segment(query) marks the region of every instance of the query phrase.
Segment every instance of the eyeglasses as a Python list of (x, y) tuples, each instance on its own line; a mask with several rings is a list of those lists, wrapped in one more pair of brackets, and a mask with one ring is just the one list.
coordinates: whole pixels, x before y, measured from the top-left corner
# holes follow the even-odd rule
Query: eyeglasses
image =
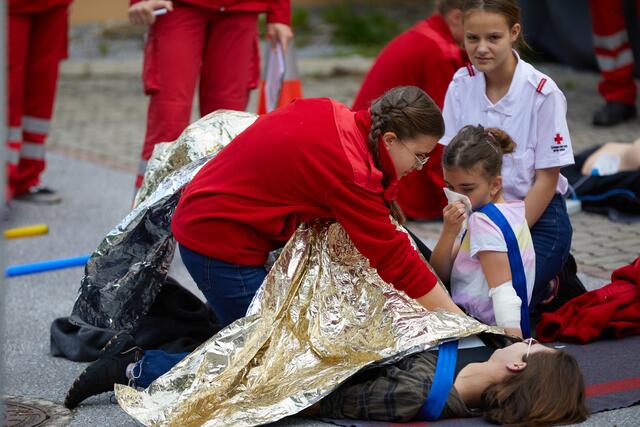
[(528, 358), (532, 344), (538, 344), (538, 342), (536, 339), (532, 338), (528, 338), (522, 341), (526, 343), (528, 342), (528, 346), (526, 354), (526, 356), (524, 357)]
[(415, 165), (415, 169), (420, 170), (421, 170), (423, 166), (427, 163), (430, 157), (430, 156), (427, 155), (422, 153), (417, 154), (412, 152), (405, 144), (400, 141), (403, 147), (409, 151), (415, 157), (416, 161)]

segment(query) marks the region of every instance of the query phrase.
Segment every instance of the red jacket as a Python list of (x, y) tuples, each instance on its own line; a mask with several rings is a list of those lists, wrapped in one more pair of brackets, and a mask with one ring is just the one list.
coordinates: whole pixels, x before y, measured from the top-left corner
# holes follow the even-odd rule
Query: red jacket
[(8, 5), (9, 14), (37, 13), (42, 12), (57, 6), (68, 6), (73, 0), (9, 0)]
[[(368, 108), (371, 102), (391, 88), (402, 85), (410, 85), (420, 87), (442, 108), (448, 86), (455, 72), (464, 65), (466, 55), (456, 43), (444, 19), (440, 15), (435, 14), (392, 40), (382, 51), (367, 74), (354, 102), (353, 109), (358, 110)], [(442, 217), (442, 209), (446, 204), (446, 198), (442, 190), (444, 186), (441, 161), (443, 147), (438, 145), (432, 154), (429, 161), (422, 171), (413, 173), (403, 179), (399, 185), (398, 202), (407, 216), (417, 219), (430, 219)]]
[[(281, 23), (291, 25), (290, 0), (173, 0), (174, 3), (186, 3), (222, 12), (246, 12), (267, 13), (267, 23)], [(130, 5), (137, 3), (144, 0), (130, 0)]]
[(640, 256), (630, 264), (613, 271), (611, 278), (611, 283), (599, 289), (588, 292), (573, 299), (553, 313), (544, 313), (536, 328), (539, 341), (548, 342), (556, 340), (585, 343), (601, 337), (613, 337), (617, 338), (640, 333)]
[[(268, 252), (282, 246), (292, 235), (300, 224), (318, 218), (335, 219), (341, 223), (360, 252), (367, 258), (383, 279), (414, 298), (425, 294), (436, 284), (436, 278), (411, 246), (406, 234), (397, 230), (390, 220), (385, 200), (393, 198), (396, 179), (395, 169), (383, 143), (379, 145), (383, 171), (376, 169), (366, 143), (371, 124), (369, 111), (354, 113), (343, 105), (328, 99), (308, 99), (296, 101), (269, 114), (262, 116), (201, 169), (184, 191), (172, 219), (172, 230), (177, 240), (190, 249), (213, 258), (242, 265), (260, 265), (265, 262)], [(381, 183), (384, 174), (391, 184), (385, 189)]]

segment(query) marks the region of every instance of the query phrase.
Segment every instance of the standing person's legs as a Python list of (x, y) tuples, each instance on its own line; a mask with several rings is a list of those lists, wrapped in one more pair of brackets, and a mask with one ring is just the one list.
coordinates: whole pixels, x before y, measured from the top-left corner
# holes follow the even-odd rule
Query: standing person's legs
[(589, 4), (591, 12), (595, 54), (603, 78), (598, 87), (601, 94), (608, 104), (594, 115), (594, 125), (612, 125), (636, 115), (635, 103), (636, 93), (636, 87), (633, 77), (634, 58), (628, 38), (628, 34), (623, 9), (622, 0), (590, 0)]
[[(22, 123), (23, 139), (20, 151), (20, 160), (12, 183), (15, 187), (16, 196), (27, 192), (40, 183), (40, 176), (45, 168), (45, 142), (49, 132), (56, 92), (60, 61), (67, 57), (68, 6), (61, 6), (33, 15), (28, 54), (25, 70), (25, 76)], [(56, 203), (62, 199), (56, 194), (44, 189), (41, 193), (24, 194), (25, 200), (47, 203)]]
[(228, 109), (244, 111), (247, 105), (250, 89), (256, 88), (259, 78), (259, 55), (257, 43), (257, 22), (258, 14), (249, 12), (238, 12), (236, 13), (215, 13), (214, 18), (209, 26), (204, 54), (204, 59), (199, 91), (200, 114), (203, 116), (218, 109)]
[(156, 143), (175, 141), (189, 123), (197, 79), (201, 69), (208, 17), (211, 13), (207, 9), (178, 2), (174, 7), (174, 11), (159, 17), (149, 30), (144, 50), (143, 81), (145, 92), (150, 98), (148, 109), (146, 133), (141, 155), (141, 159), (135, 185), (138, 189), (142, 182), (147, 162)]
[(9, 59), (8, 77), (8, 121), (9, 129), (7, 143), (7, 199), (11, 200), (15, 192), (18, 181), (18, 166), (20, 159), (20, 151), (22, 140), (22, 121), (25, 77), (25, 73), (32, 19), (30, 14), (17, 14), (8, 16)]
[(536, 274), (533, 292), (529, 306), (531, 310), (535, 310), (536, 306), (549, 295), (549, 283), (560, 271), (569, 256), (573, 230), (566, 208), (566, 203), (561, 195), (556, 194), (538, 220), (531, 229), (531, 233), (536, 256)]

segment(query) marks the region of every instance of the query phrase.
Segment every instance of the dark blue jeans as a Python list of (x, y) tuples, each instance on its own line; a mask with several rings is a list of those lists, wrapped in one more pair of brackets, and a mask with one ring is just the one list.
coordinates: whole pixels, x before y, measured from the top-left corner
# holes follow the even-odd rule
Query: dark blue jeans
[(534, 289), (529, 307), (534, 310), (537, 305), (548, 296), (548, 284), (560, 271), (569, 256), (573, 229), (566, 208), (565, 199), (557, 193), (551, 201), (541, 216), (531, 229), (536, 258), (536, 273)]
[[(179, 246), (181, 257), (187, 269), (216, 315), (218, 320), (223, 327), (244, 316), (254, 296), (268, 273), (263, 266), (257, 267), (237, 265), (211, 258), (193, 251), (180, 244)], [(136, 385), (145, 388), (157, 378), (167, 372), (189, 353), (170, 354), (160, 350), (150, 350), (144, 352), (143, 356), (133, 370)]]

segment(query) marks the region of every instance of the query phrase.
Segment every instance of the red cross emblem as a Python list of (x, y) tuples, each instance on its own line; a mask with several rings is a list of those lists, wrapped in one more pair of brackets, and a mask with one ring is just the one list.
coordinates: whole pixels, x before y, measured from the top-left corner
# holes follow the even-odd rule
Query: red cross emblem
[(555, 143), (559, 145), (563, 140), (563, 139), (559, 133), (557, 133), (554, 139)]

